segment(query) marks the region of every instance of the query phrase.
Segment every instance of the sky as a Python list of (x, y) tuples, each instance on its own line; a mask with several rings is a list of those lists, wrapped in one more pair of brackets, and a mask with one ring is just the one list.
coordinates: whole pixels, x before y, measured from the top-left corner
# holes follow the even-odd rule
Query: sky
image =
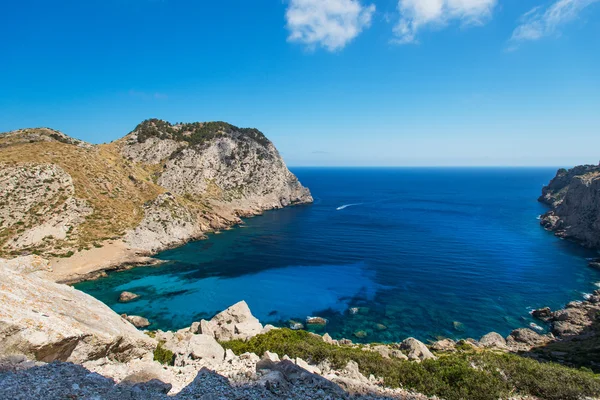
[(22, 0), (0, 2), (0, 132), (29, 127), (47, 126), (92, 143), (110, 142), (130, 132), (145, 118), (161, 118), (172, 122), (225, 121), (241, 127), (257, 127), (273, 141), (290, 166), (565, 166), (598, 162), (600, 154), (600, 0), (153, 0)]

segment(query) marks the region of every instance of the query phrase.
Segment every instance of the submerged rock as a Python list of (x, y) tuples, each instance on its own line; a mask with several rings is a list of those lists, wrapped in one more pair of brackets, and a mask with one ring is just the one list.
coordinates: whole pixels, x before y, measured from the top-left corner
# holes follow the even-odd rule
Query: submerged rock
[(306, 324), (309, 325), (318, 325), (323, 326), (327, 324), (327, 320), (321, 317), (307, 317), (306, 320)]
[(363, 339), (367, 337), (368, 335), (368, 333), (367, 332), (363, 330), (361, 330), (354, 332), (354, 336), (360, 339)]
[(458, 321), (453, 321), (453, 326), (454, 330), (458, 331), (459, 332), (463, 332), (465, 331), (465, 327), (464, 324)]

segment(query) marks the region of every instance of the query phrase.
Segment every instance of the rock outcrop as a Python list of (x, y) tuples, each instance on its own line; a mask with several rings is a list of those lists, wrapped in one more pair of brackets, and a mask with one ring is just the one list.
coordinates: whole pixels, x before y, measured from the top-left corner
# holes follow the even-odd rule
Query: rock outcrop
[(263, 327), (257, 318), (253, 316), (246, 302), (242, 300), (224, 311), (216, 315), (209, 321), (203, 320), (200, 322), (199, 333), (212, 336), (220, 341), (227, 341), (235, 339), (245, 340), (263, 332)]
[(134, 326), (120, 317), (104, 304), (88, 295), (65, 285), (60, 285), (37, 276), (35, 271), (25, 274), (14, 269), (0, 262), (0, 355), (22, 354), (39, 361), (51, 362), (56, 360), (80, 363), (105, 357), (121, 361), (126, 361), (151, 355), (157, 343), (137, 330)]
[(506, 340), (499, 334), (495, 332), (490, 332), (482, 337), (479, 342), (482, 347), (487, 348), (506, 349), (507, 345)]
[(436, 358), (427, 347), (424, 343), (421, 342), (414, 338), (409, 338), (400, 343), (400, 349), (406, 352), (409, 360), (421, 361), (429, 359), (434, 359)]
[(182, 124), (173, 125), (156, 119), (144, 121), (122, 139), (110, 144), (91, 145), (46, 128), (22, 130), (0, 134), (0, 256), (7, 257), (41, 253), (65, 258), (100, 247), (110, 241), (123, 240), (132, 255), (148, 255), (201, 238), (207, 233), (241, 223), (241, 217), (257, 215), (264, 211), (292, 205), (313, 202), (310, 193), (288, 169), (274, 145), (258, 130), (237, 127), (221, 122)]
[(576, 167), (569, 170), (562, 169), (558, 171), (556, 176), (542, 191), (542, 195), (539, 200), (553, 208), (541, 217), (541, 223), (545, 228), (554, 232), (557, 236), (577, 241), (588, 247), (600, 248), (600, 166), (585, 165)]

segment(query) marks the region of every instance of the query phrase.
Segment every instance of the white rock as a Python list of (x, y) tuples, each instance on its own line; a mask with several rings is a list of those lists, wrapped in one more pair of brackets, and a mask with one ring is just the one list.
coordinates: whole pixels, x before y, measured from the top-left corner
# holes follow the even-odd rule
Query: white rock
[(0, 263), (0, 354), (23, 354), (32, 359), (48, 362), (56, 360), (80, 363), (105, 357), (125, 361), (151, 354), (156, 346), (156, 341), (139, 331), (104, 304), (90, 296), (69, 286), (57, 284), (33, 274), (26, 275), (18, 273)]
[(428, 359), (437, 359), (429, 350), (426, 345), (416, 339), (412, 338), (408, 338), (403, 341), (400, 345), (401, 349), (406, 351), (409, 359), (422, 361)]
[(225, 350), (212, 336), (200, 334), (198, 335), (192, 335), (189, 340), (187, 346), (187, 352), (192, 359), (197, 360), (198, 359), (216, 363), (219, 363), (223, 361), (225, 357)]
[(220, 341), (227, 341), (235, 339), (239, 339), (246, 340), (256, 335), (260, 334), (263, 329), (262, 325), (257, 318), (253, 316), (246, 302), (242, 300), (224, 311), (218, 314), (209, 321), (201, 321), (201, 330), (203, 334), (213, 334), (216, 339)]

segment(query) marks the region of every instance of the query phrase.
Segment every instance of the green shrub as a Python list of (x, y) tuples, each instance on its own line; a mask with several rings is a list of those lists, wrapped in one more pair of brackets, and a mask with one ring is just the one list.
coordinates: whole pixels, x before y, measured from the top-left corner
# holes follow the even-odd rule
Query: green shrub
[(395, 359), (386, 359), (377, 353), (351, 347), (330, 345), (307, 332), (279, 329), (257, 336), (246, 342), (240, 340), (221, 343), (225, 348), (229, 348), (238, 355), (245, 352), (263, 353), (268, 350), (282, 355), (286, 354), (292, 358), (299, 357), (313, 363), (329, 360), (334, 368), (343, 368), (350, 359), (357, 362), (362, 373), (367, 376), (371, 374), (383, 378), (386, 386), (407, 388), (431, 396), (438, 396), (447, 400), (488, 400), (507, 399), (515, 393), (553, 400), (576, 400), (584, 396), (600, 396), (600, 380), (592, 373), (572, 369), (555, 364), (543, 364), (534, 360), (512, 355), (488, 351), (480, 352), (472, 350), (442, 355), (436, 360), (427, 360), (419, 363)]
[(175, 357), (173, 352), (163, 347), (164, 343), (159, 342), (155, 350), (153, 359), (158, 362), (164, 365), (174, 365)]

